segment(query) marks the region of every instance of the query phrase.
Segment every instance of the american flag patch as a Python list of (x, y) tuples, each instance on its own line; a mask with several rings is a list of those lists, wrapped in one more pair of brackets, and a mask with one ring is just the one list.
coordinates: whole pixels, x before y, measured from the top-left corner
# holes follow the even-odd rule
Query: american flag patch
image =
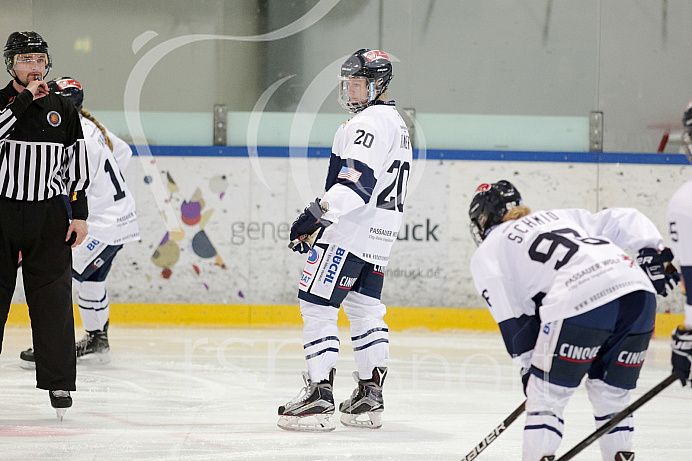
[(362, 174), (362, 173), (352, 168), (346, 167), (348, 166), (343, 166), (338, 174), (338, 178), (348, 180), (356, 183)]

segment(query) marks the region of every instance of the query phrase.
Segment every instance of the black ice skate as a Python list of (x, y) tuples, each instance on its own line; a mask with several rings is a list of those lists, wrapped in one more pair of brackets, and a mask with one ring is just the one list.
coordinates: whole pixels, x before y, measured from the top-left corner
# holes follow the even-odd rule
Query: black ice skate
[(342, 414), (340, 420), (344, 425), (355, 427), (376, 429), (382, 426), (381, 414), (384, 410), (384, 402), (382, 392), (382, 386), (387, 373), (387, 367), (375, 367), (371, 378), (367, 380), (361, 380), (358, 372), (354, 372), (353, 376), (358, 385), (349, 399), (341, 403), (339, 409)]
[(277, 424), (281, 429), (299, 431), (330, 431), (335, 429), (335, 425), (331, 418), (335, 410), (332, 389), (336, 369), (331, 369), (328, 379), (315, 383), (310, 380), (307, 373), (303, 371), (303, 378), (306, 384), (297, 397), (278, 408), (279, 420)]
[(553, 461), (555, 460), (555, 456), (553, 455), (549, 455), (551, 456), (545, 456), (541, 458), (541, 461)]
[[(109, 354), (109, 345), (107, 333), (109, 321), (107, 321), (103, 330), (88, 331), (84, 338), (75, 344), (75, 349), (76, 357), (82, 361), (93, 363), (107, 364), (111, 361)], [(35, 369), (35, 358), (33, 348), (30, 348), (20, 353), (20, 367), (27, 369)]]
[(33, 347), (28, 349), (20, 353), (20, 367), (26, 369), (35, 370), (35, 360)]
[(615, 457), (615, 461), (634, 461), (635, 457), (635, 456), (634, 452), (629, 452), (619, 451), (621, 452), (617, 452)]
[(72, 399), (69, 391), (57, 390), (50, 390), (49, 394), (52, 407), (56, 409), (56, 413), (59, 420), (62, 421), (66, 411), (66, 409), (72, 407)]
[(109, 353), (110, 349), (107, 334), (109, 325), (109, 321), (107, 321), (103, 330), (88, 331), (84, 338), (75, 344), (76, 356), (78, 359), (87, 360), (91, 362), (105, 364), (110, 362), (111, 360)]

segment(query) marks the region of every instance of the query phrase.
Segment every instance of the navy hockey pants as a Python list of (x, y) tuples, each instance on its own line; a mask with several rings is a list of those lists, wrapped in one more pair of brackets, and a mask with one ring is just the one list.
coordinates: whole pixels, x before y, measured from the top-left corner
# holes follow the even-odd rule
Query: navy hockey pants
[(644, 291), (635, 291), (586, 313), (559, 321), (544, 324), (538, 338), (532, 362), (531, 373), (554, 384), (567, 387), (577, 387), (587, 372), (589, 378), (601, 380), (614, 387), (625, 389), (634, 389), (644, 361), (654, 326), (656, 307), (655, 294)]

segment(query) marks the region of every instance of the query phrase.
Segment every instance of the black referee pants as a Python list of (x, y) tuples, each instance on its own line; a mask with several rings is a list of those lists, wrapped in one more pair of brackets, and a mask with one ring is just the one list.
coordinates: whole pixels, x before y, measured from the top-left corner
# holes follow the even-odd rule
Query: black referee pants
[(45, 201), (18, 201), (0, 197), (0, 321), (2, 325), (0, 332), (0, 353), (10, 304), (16, 285), (19, 251), (22, 253), (23, 283), (31, 321), (33, 343), (35, 354), (37, 388), (49, 390), (75, 390), (76, 363), (71, 281), (71, 248), (65, 241), (68, 225), (67, 211), (61, 195)]

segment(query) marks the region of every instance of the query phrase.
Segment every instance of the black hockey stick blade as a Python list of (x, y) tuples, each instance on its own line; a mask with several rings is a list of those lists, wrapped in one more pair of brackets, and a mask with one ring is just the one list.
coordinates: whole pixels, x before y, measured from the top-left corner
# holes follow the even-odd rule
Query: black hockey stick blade
[(461, 461), (468, 461), (476, 459), (480, 454), (483, 451), (487, 448), (489, 444), (495, 441), (500, 434), (506, 430), (509, 425), (515, 421), (525, 410), (526, 400), (520, 405), (498, 426), (489, 434), (465, 456)]
[(620, 422), (661, 392), (674, 382), (679, 379), (674, 373), (673, 373), (619, 413), (609, 421), (594, 432), (561, 457), (556, 461), (569, 461), (596, 440), (616, 426)]

